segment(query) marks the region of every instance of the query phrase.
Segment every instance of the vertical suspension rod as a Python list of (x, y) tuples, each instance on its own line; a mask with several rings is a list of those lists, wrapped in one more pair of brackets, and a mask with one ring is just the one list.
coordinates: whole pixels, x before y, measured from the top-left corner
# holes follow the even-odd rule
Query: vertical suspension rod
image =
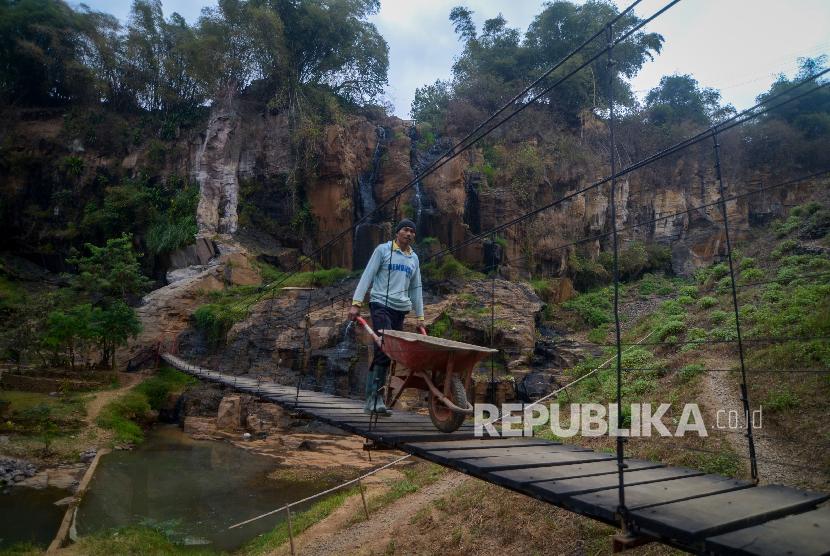
[[(311, 259), (312, 269), (312, 279), (311, 281), (312, 287), (307, 290), (306, 308), (305, 315), (304, 351), (303, 358), (303, 367), (298, 375), (295, 397), (295, 408), (298, 404), (299, 396), (302, 379), (306, 372), (310, 361), (310, 314), (311, 300), (316, 269), (314, 259)], [(319, 259), (322, 261), (322, 252)]]
[(747, 424), (747, 430), (746, 435), (750, 461), (750, 468), (752, 480), (757, 484), (759, 479), (752, 423), (750, 416), (750, 403), (748, 391), (744, 352), (740, 322), (739, 307), (737, 297), (731, 242), (725, 198), (725, 188), (723, 182), (720, 155), (720, 147), (717, 128), (713, 128), (712, 134), (716, 177), (720, 199), (720, 207), (723, 220), (727, 251), (733, 307), (735, 317), (738, 349), (741, 373), (741, 383), (740, 387), (741, 399)]
[[(609, 131), (611, 178), (610, 200), (613, 249), (614, 312), (616, 353), (616, 391), (617, 417), (618, 429), (622, 422), (622, 396), (621, 329), (619, 315), (619, 278), (618, 257), (619, 253), (617, 223), (616, 200), (616, 155), (615, 132), (614, 71), (615, 62), (613, 58), (613, 29), (611, 23), (607, 27), (608, 50), (607, 55), (609, 110)], [(618, 474), (618, 507), (617, 511), (624, 531), (627, 527), (628, 519), (628, 514), (625, 502), (624, 470), (626, 466), (624, 459), (624, 439), (618, 432), (616, 438), (616, 454)]]

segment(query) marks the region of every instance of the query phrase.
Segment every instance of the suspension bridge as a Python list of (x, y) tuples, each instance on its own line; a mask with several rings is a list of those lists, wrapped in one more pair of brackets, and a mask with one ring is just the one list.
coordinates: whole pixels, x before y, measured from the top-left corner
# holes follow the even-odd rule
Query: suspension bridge
[[(403, 411), (377, 421), (367, 418), (359, 401), (248, 377), (225, 374), (193, 365), (169, 353), (160, 355), (170, 365), (197, 378), (238, 390), (384, 445), (614, 526), (620, 526), (616, 455), (533, 437), (477, 438), (470, 423), (453, 433), (438, 432), (426, 416)], [(830, 552), (830, 506), (818, 507), (830, 498), (830, 494), (805, 491), (779, 485), (764, 485), (636, 458), (623, 458), (627, 512), (623, 535), (615, 539), (616, 550), (656, 541), (695, 553), (765, 555), (821, 555)]]
[[(291, 386), (230, 372), (206, 369), (167, 352), (160, 355), (171, 366), (198, 378), (245, 392), (383, 445), (456, 470), (621, 529), (614, 546), (617, 551), (655, 540), (696, 554), (807, 555), (830, 554), (830, 506), (824, 505), (830, 494), (760, 483), (753, 426), (748, 421), (745, 432), (750, 479), (743, 480), (626, 456), (623, 437), (617, 437), (615, 454), (537, 438), (476, 437), (469, 422), (452, 433), (438, 432), (426, 416), (398, 410), (391, 418), (370, 420), (363, 413), (363, 404), (357, 400)], [(727, 202), (801, 185), (819, 185), (830, 173), (830, 168), (738, 193), (728, 191), (724, 182), (719, 137), (727, 131), (827, 87), (820, 79), (830, 71), (826, 69), (775, 95), (768, 95), (761, 102), (654, 154), (618, 169), (613, 93), (609, 95), (608, 134), (610, 175), (450, 246), (425, 260), (437, 260), (475, 242), (494, 241), (500, 231), (530, 221), (541, 213), (607, 186), (611, 231), (568, 241), (551, 249), (562, 250), (610, 238), (613, 249), (613, 301), (616, 397), (618, 411), (622, 412), (624, 372), (623, 346), (619, 304), (619, 233), (650, 226), (660, 221), (711, 208), (718, 209), (724, 237), (736, 337), (722, 342), (735, 345), (740, 379), (738, 399), (746, 415), (750, 410), (745, 345), (754, 342), (800, 341), (816, 338), (744, 338), (737, 290), (758, 284), (737, 284)], [(405, 192), (604, 55), (608, 58), (609, 88), (613, 90), (614, 48), (680, 1), (674, 0), (616, 37), (613, 26), (639, 4), (637, 0), (450, 148), (395, 193), (309, 255), (310, 260), (321, 265), (325, 251), (338, 248), (340, 240), (354, 235), (357, 226), (384, 214), (398, 220), (398, 203)], [(711, 142), (715, 200), (668, 214), (656, 214), (621, 226), (618, 221), (617, 181), (655, 162), (706, 142)], [(334, 294), (308, 291), (303, 308), (273, 316), (274, 299), (283, 283), (302, 269), (299, 264), (280, 279), (263, 287), (254, 300), (245, 301), (248, 308), (272, 296), (265, 318), (266, 327), (306, 320), (313, 310), (350, 299), (351, 290), (345, 288)], [(478, 269), (496, 276), (499, 264), (494, 263)], [(491, 301), (491, 339), (495, 325), (495, 299)], [(827, 369), (790, 369), (794, 372), (827, 372)], [(586, 47), (604, 39), (604, 46), (586, 51)], [(308, 351), (309, 326), (305, 326), (305, 346)]]

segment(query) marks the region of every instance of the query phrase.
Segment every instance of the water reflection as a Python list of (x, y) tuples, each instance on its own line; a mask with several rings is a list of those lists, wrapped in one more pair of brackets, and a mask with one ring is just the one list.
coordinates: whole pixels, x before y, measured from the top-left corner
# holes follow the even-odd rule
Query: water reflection
[(135, 450), (111, 453), (102, 458), (90, 488), (79, 509), (77, 524), (79, 534), (84, 535), (103, 530), (130, 525), (149, 525), (162, 528), (176, 541), (186, 544), (208, 544), (220, 550), (233, 550), (255, 536), (271, 529), (284, 518), (284, 514), (272, 516), (238, 529), (226, 530), (230, 525), (322, 490), (321, 485), (270, 480), (266, 475), (276, 468), (276, 459), (253, 454), (225, 442), (192, 440), (174, 426), (163, 426), (149, 433), (145, 442)]

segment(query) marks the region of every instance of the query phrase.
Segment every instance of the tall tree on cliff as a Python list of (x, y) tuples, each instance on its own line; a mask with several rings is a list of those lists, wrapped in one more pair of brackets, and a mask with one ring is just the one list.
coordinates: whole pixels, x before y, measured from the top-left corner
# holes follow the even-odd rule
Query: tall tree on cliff
[(388, 45), (374, 25), (365, 20), (379, 9), (379, 0), (307, 0), (299, 2), (288, 0), (220, 0), (215, 8), (205, 9), (197, 25), (197, 72), (214, 95), (226, 93), (229, 86), (242, 90), (256, 80), (265, 80), (276, 95), (285, 95), (285, 104), (294, 103), (293, 95), (301, 94), (303, 89), (309, 87), (324, 88), (346, 100), (357, 103), (372, 101), (381, 93), (387, 82), (388, 60)]
[[(565, 0), (545, 4), (545, 9), (535, 17), (523, 37), (518, 29), (510, 28), (502, 15), (485, 21), (480, 34), (472, 19), (473, 12), (464, 6), (451, 10), (450, 19), (465, 48), (453, 67), (453, 109), (467, 110), (470, 123), (487, 115), (549, 67), (554, 65), (620, 13), (618, 8), (607, 0), (590, 0), (581, 6)], [(609, 95), (606, 59), (602, 56), (563, 83), (539, 102), (547, 111), (566, 124), (577, 125), (582, 110), (603, 109), (607, 104)], [(660, 52), (664, 38), (656, 33), (637, 32), (615, 47), (616, 74), (614, 82), (614, 100), (625, 105), (633, 105), (634, 98), (629, 85), (623, 78), (635, 75), (644, 63)], [(607, 44), (604, 36), (597, 39), (541, 84), (540, 88), (547, 86), (581, 64)], [(620, 37), (642, 21), (634, 15), (629, 14), (619, 19), (614, 28), (615, 37)], [(423, 88), (421, 96), (433, 93), (431, 89)], [(416, 103), (425, 104), (426, 99), (416, 97)]]
[(0, 101), (7, 104), (46, 106), (63, 105), (75, 100), (90, 97), (92, 76), (89, 68), (83, 64), (83, 45), (80, 15), (63, 2), (51, 0), (0, 0)]

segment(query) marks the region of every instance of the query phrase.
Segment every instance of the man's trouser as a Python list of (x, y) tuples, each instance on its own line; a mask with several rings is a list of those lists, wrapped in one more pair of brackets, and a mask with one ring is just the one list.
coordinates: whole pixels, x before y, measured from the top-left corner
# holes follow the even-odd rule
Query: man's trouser
[[(376, 334), (380, 334), (380, 330), (390, 329), (399, 331), (403, 329), (403, 323), (407, 312), (395, 310), (379, 303), (372, 302), (370, 305), (370, 311), (372, 326)], [(391, 363), (390, 359), (375, 342), (374, 347), (374, 355), (371, 367), (388, 369)]]
[[(385, 383), (388, 370), (391, 364), (391, 360), (376, 343), (374, 349), (374, 355), (367, 379), (366, 388), (366, 403), (364, 410), (388, 415), (390, 413), (386, 408), (382, 397), (378, 393)], [(394, 310), (382, 304), (376, 303), (370, 303), (370, 311), (373, 328), (378, 335), (381, 330), (402, 330), (406, 312)]]

